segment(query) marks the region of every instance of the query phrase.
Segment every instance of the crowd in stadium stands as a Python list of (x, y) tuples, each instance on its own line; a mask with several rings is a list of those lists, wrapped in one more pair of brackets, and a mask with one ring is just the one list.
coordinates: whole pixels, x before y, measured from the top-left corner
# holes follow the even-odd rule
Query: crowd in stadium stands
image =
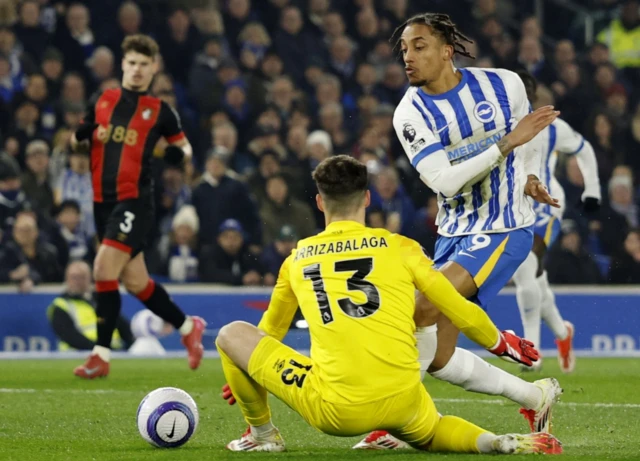
[(533, 2), (518, 3), (507, 0), (312, 0), (112, 1), (0, 0), (0, 283), (13, 284), (28, 292), (34, 284), (62, 281), (65, 266), (72, 260), (92, 261), (95, 249), (89, 157), (69, 150), (69, 141), (93, 93), (119, 85), (120, 43), (125, 36), (143, 31), (159, 41), (163, 60), (150, 92), (175, 107), (194, 150), (193, 163), (182, 168), (164, 166), (162, 141), (156, 148), (155, 169), (157, 216), (156, 234), (145, 253), (151, 272), (175, 282), (197, 281), (239, 285), (273, 285), (280, 265), (300, 238), (306, 238), (325, 226), (315, 204), (311, 171), (322, 159), (347, 152), (366, 164), (371, 174), (372, 203), (368, 213), (368, 223), (413, 237), (431, 252), (436, 238), (437, 198), (420, 181), (401, 148), (392, 127), (392, 114), (408, 83), (389, 38), (395, 27), (422, 8), (448, 13), (475, 42), (469, 49), (478, 59), (459, 58), (457, 66), (526, 68), (541, 82), (537, 106), (552, 103), (562, 111), (561, 117), (591, 142), (597, 155), (604, 200), (599, 214), (585, 216), (579, 205), (583, 182), (575, 157), (561, 158), (557, 171), (568, 198), (562, 236), (548, 254), (547, 265), (552, 284), (640, 283), (640, 188), (640, 22), (638, 1), (594, 0), (579, 2), (598, 12), (596, 43), (585, 47), (583, 30), (574, 13), (546, 7), (542, 26), (533, 14)]

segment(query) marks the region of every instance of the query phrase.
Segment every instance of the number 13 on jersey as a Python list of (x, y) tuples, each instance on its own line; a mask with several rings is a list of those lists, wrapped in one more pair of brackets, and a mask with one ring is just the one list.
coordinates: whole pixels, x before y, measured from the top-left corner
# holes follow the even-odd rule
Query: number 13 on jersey
[[(359, 305), (347, 296), (336, 300), (338, 305), (344, 313), (351, 317), (360, 318), (368, 317), (377, 311), (381, 304), (380, 292), (371, 282), (365, 279), (373, 269), (373, 257), (344, 260), (335, 262), (333, 269), (336, 273), (347, 272), (353, 274), (346, 280), (347, 290), (352, 291), (361, 291), (366, 297), (366, 301)], [(320, 262), (303, 267), (304, 278), (311, 281), (317, 300), (322, 320), (325, 325), (334, 321), (334, 315), (331, 308), (329, 296), (326, 290)]]

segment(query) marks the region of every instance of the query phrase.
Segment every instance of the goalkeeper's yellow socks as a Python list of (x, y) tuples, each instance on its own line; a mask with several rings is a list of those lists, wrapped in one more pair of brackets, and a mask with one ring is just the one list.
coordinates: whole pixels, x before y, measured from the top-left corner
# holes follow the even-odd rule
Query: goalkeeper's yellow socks
[(473, 453), (493, 453), (492, 441), (497, 437), (489, 432), (461, 418), (453, 416), (443, 416), (437, 424), (435, 434), (429, 447), (429, 451), (442, 452)]
[(244, 371), (235, 364), (224, 352), (219, 346), (218, 348), (224, 373), (227, 381), (246, 421), (249, 425), (256, 428), (270, 423), (271, 419), (270, 409), (267, 403), (267, 391), (257, 383)]

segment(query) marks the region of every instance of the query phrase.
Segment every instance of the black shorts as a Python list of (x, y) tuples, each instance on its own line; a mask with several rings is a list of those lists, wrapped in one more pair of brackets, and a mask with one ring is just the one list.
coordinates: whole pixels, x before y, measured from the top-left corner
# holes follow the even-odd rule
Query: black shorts
[(101, 243), (113, 247), (130, 254), (132, 258), (143, 251), (148, 242), (154, 224), (155, 216), (154, 204), (152, 198), (139, 198), (116, 202), (94, 202), (94, 216), (97, 235)]

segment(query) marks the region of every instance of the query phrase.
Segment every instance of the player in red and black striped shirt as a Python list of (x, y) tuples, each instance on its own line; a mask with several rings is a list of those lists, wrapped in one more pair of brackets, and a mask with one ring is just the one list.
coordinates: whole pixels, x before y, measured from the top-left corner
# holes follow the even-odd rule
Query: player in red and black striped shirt
[(202, 335), (206, 324), (200, 318), (186, 316), (173, 302), (164, 288), (149, 277), (142, 253), (151, 232), (154, 220), (153, 184), (151, 170), (152, 151), (160, 137), (164, 137), (169, 143), (166, 153), (181, 161), (183, 157), (191, 157), (191, 147), (182, 130), (178, 115), (171, 107), (159, 99), (146, 94), (157, 69), (158, 45), (151, 37), (140, 35), (126, 37), (122, 45), (123, 53), (122, 69), (123, 73), (122, 88), (106, 90), (94, 101), (81, 126), (72, 139), (72, 149), (90, 148), (96, 230), (101, 243), (94, 264), (97, 299), (98, 336), (95, 348), (85, 364), (73, 370), (77, 376), (90, 379), (108, 375), (111, 338), (121, 307), (119, 281), (148, 308), (178, 329), (183, 336), (182, 341), (189, 353), (189, 364), (192, 369), (198, 368), (203, 354)]

